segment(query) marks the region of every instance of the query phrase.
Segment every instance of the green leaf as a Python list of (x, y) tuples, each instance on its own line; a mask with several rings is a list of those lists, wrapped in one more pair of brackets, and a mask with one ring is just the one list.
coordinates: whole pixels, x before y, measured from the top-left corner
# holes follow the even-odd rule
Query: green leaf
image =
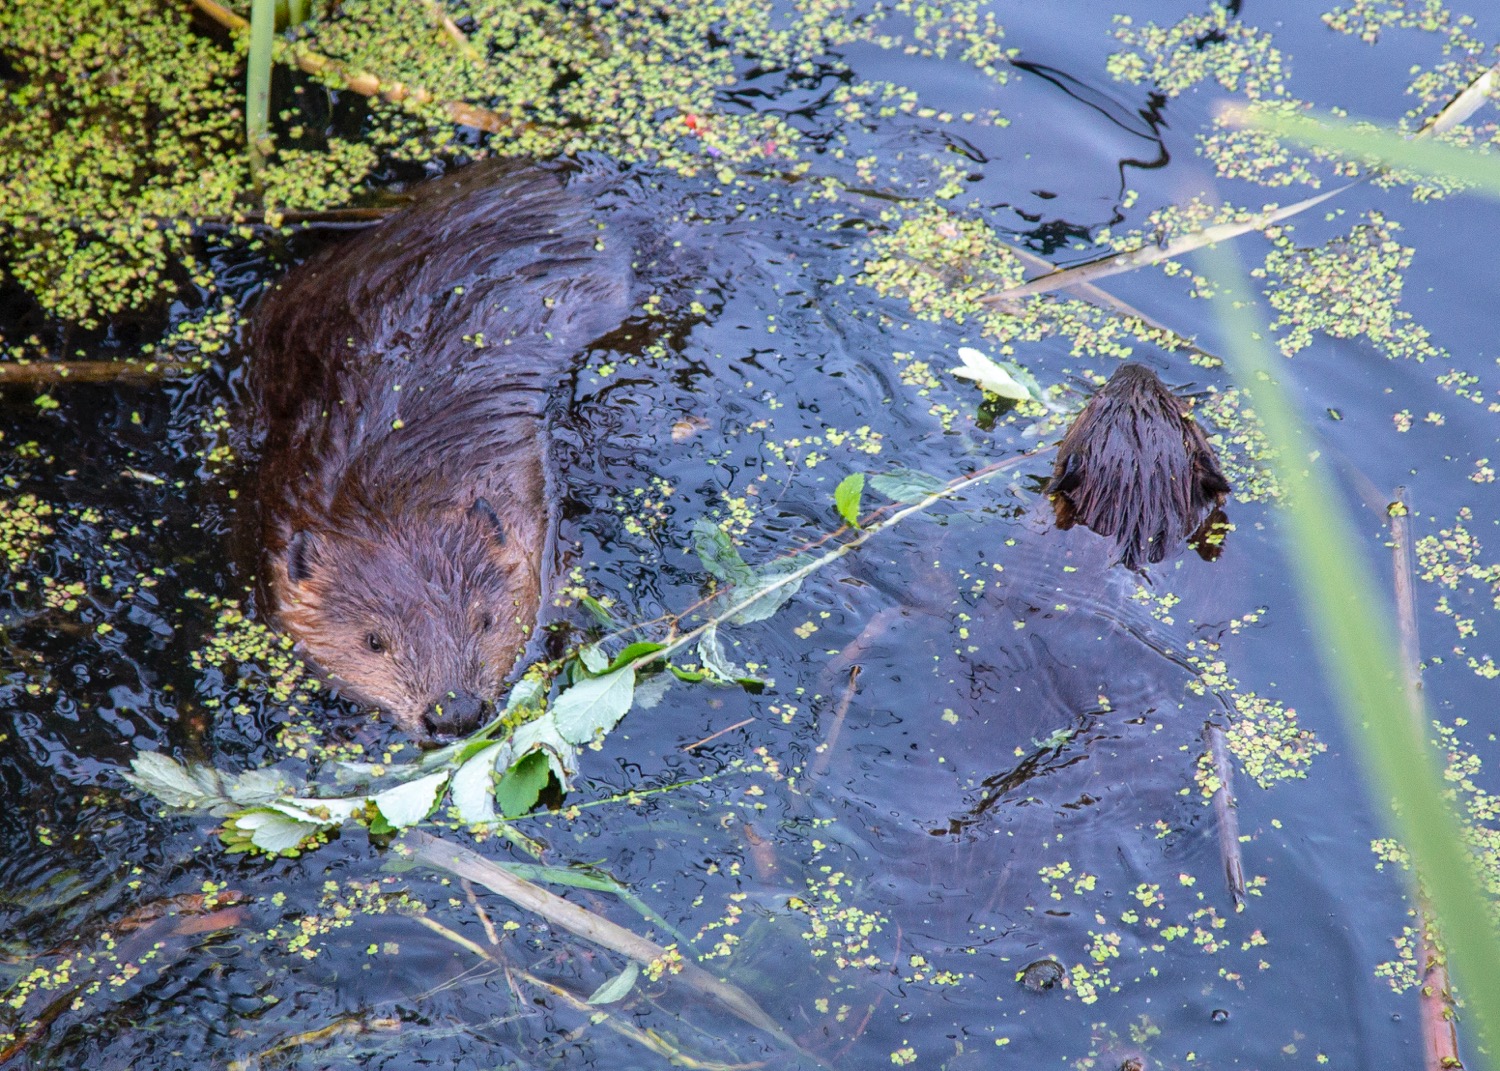
[(229, 797), (236, 803), (242, 806), (262, 804), (285, 795), (290, 787), (287, 781), (278, 770), (269, 768), (244, 771), (233, 777), (227, 787)]
[(699, 683), (708, 678), (705, 673), (683, 669), (674, 664), (669, 664), (668, 668), (673, 675), (680, 680), (689, 683)]
[(1426, 138), (1415, 139), (1399, 131), (1380, 128), (1330, 115), (1313, 116), (1276, 113), (1268, 109), (1226, 109), (1226, 114), (1235, 124), (1257, 128), (1298, 144), (1351, 156), (1368, 156), (1387, 166), (1409, 169), (1425, 175), (1471, 183), (1495, 194), (1500, 192), (1500, 162), (1490, 153), (1483, 153)]
[(706, 569), (719, 580), (738, 585), (745, 583), (753, 578), (753, 572), (745, 562), (730, 538), (716, 524), (706, 517), (701, 517), (695, 523), (693, 529), (694, 549)]
[(560, 694), (553, 706), (553, 717), (558, 733), (571, 744), (589, 743), (598, 733), (607, 733), (629, 711), (633, 699), (635, 671), (628, 668), (622, 668), (606, 675), (581, 681)]
[(596, 675), (605, 672), (609, 667), (609, 658), (598, 644), (592, 644), (579, 649), (579, 659), (589, 672)]
[(509, 744), (493, 743), (469, 758), (453, 775), (450, 796), (460, 820), (469, 824), (482, 824), (495, 821), (497, 814), (494, 804), (495, 786), (494, 774), (502, 749), (509, 751)]
[(639, 969), (636, 963), (631, 963), (620, 974), (602, 984), (586, 1001), (591, 1005), (604, 1005), (617, 1002), (631, 992), (639, 975)]
[(628, 891), (619, 881), (602, 872), (584, 867), (574, 868), (536, 864), (508, 863), (500, 864), (508, 872), (530, 881), (622, 895)]
[(854, 473), (842, 480), (836, 488), (834, 497), (837, 510), (846, 523), (852, 527), (859, 528), (859, 519), (861, 500), (865, 484), (865, 475), (861, 473)]
[(957, 353), (963, 363), (962, 367), (949, 370), (952, 374), (972, 380), (985, 390), (1000, 397), (1017, 401), (1034, 399), (1030, 391), (1016, 379), (1007, 369), (976, 349), (961, 346)]
[(245, 106), (247, 143), (253, 168), (258, 172), (264, 164), (264, 158), (270, 148), (268, 127), (275, 33), (275, 0), (251, 0), (250, 34), (246, 71), (247, 84)]
[(896, 502), (914, 502), (919, 501), (943, 489), (946, 485), (943, 480), (922, 472), (906, 468), (896, 468), (887, 473), (873, 476), (871, 482), (873, 489)]
[(545, 697), (545, 690), (539, 680), (527, 676), (518, 682), (508, 695), (504, 710), (507, 715), (526, 707), (539, 707)]
[(612, 671), (629, 664), (641, 657), (664, 649), (664, 644), (648, 641), (641, 641), (631, 644), (626, 647), (617, 655), (607, 668)]
[(602, 624), (606, 626), (612, 626), (616, 624), (615, 618), (607, 608), (591, 595), (582, 595), (579, 600), (580, 604), (586, 609)]
[[(801, 569), (806, 562), (806, 556), (799, 556), (773, 561), (751, 576), (750, 582), (732, 592), (730, 598), (732, 604), (738, 604), (751, 596), (757, 591), (768, 588)], [(731, 621), (736, 624), (754, 623), (771, 617), (799, 591), (802, 582), (801, 577), (784, 585), (766, 597), (759, 600), (734, 616)]]
[(448, 782), (450, 775), (449, 771), (443, 771), (391, 788), (369, 798), (392, 829), (399, 829), (413, 826), (428, 816), (436, 805), (442, 791)]
[(302, 821), (269, 808), (257, 808), (235, 815), (225, 827), (232, 826), (238, 836), (225, 838), (233, 850), (238, 843), (238, 850), (245, 850), (250, 846), (265, 852), (286, 855), (295, 855), (300, 845), (308, 838), (325, 827), (322, 823)]
[(139, 752), (132, 761), (132, 773), (121, 774), (129, 783), (142, 792), (152, 796), (168, 806), (180, 808), (201, 808), (226, 798), (217, 774), (212, 768), (188, 767), (158, 752)]
[(517, 728), (510, 739), (514, 755), (521, 756), (536, 751), (546, 755), (556, 778), (565, 792), (571, 787), (571, 778), (576, 773), (578, 753), (575, 747), (560, 734), (554, 717), (548, 716), (525, 724)]
[(509, 819), (529, 813), (536, 804), (541, 793), (550, 781), (551, 774), (549, 762), (546, 755), (539, 751), (535, 751), (522, 758), (511, 767), (500, 780), (495, 792), (501, 813)]

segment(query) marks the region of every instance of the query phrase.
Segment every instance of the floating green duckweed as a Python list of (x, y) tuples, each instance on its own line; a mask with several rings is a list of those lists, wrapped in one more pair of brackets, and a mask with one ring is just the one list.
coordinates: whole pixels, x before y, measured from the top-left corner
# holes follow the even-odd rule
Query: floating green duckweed
[(55, 512), (51, 505), (28, 493), (9, 499), (0, 499), (0, 551), (11, 574), (17, 573), (27, 564), (33, 553), (54, 531), (48, 522)]
[(988, 224), (939, 205), (925, 204), (906, 213), (891, 209), (882, 218), (892, 229), (871, 240), (860, 280), (880, 295), (904, 298), (917, 318), (934, 322), (975, 323), (986, 337), (996, 342), (995, 353), (1004, 358), (1016, 357), (1020, 347), (1056, 337), (1070, 341), (1072, 354), (1123, 358), (1131, 355), (1137, 342), (1175, 350), (1182, 342), (1177, 336), (1132, 317), (1079, 300), (1048, 295), (1026, 299), (999, 310), (983, 300), (1022, 283), (1026, 272), (1018, 256)]
[[(195, 230), (202, 221), (239, 222), (251, 181), (242, 151), (240, 59), (233, 49), (196, 31), (187, 8), (145, 0), (58, 5), (39, 0), (25, 0), (0, 7), (0, 35), (19, 78), (0, 83), (0, 243), (10, 272), (51, 314), (95, 327), (106, 317), (144, 307), (174, 289), (184, 276), (205, 284), (209, 275), (198, 259)], [(367, 150), (337, 149), (332, 153), (305, 154), (271, 164), (264, 175), (281, 200), (303, 209), (346, 202), (371, 159)]]
[(1486, 652), (1473, 653), (1469, 649), (1469, 642), (1478, 637), (1476, 621), (1456, 608), (1451, 595), (1487, 598), (1496, 609), (1500, 609), (1500, 563), (1482, 561), (1483, 547), (1469, 527), (1474, 521), (1473, 511), (1464, 507), (1453, 525), (1418, 540), (1415, 547), (1418, 577), (1442, 590), (1435, 604), (1435, 610), (1451, 619), (1461, 642), (1451, 649), (1479, 676), (1490, 679), (1500, 678), (1500, 669), (1493, 654)]
[(1271, 36), (1231, 14), (1227, 7), (1215, 4), (1205, 14), (1191, 15), (1167, 27), (1150, 22), (1138, 26), (1130, 16), (1115, 16), (1115, 35), (1125, 49), (1109, 57), (1105, 69), (1118, 80), (1136, 84), (1149, 84), (1172, 98), (1210, 79), (1229, 92), (1241, 92), (1251, 100), (1283, 95), (1289, 70), (1282, 53), (1272, 44)]
[(876, 969), (884, 958), (871, 944), (871, 938), (883, 930), (888, 921), (881, 915), (845, 901), (846, 894), (853, 891), (853, 882), (844, 872), (825, 867), (821, 869), (822, 877), (808, 877), (807, 895), (789, 897), (788, 907), (807, 916), (808, 928), (803, 935), (809, 943), (813, 957), (827, 960), (840, 969)]
[[(1264, 789), (1282, 780), (1305, 778), (1314, 757), (1326, 750), (1326, 746), (1298, 722), (1296, 711), (1275, 699), (1244, 690), (1220, 656), (1220, 643), (1198, 638), (1187, 643), (1185, 654), (1199, 675), (1187, 685), (1189, 693), (1201, 696), (1215, 695), (1228, 707), (1232, 717), (1225, 731), (1229, 748), (1245, 773)], [(1205, 799), (1220, 787), (1206, 756), (1199, 762), (1198, 779)], [(1260, 610), (1229, 622), (1232, 635), (1260, 621)]]
[[(232, 684), (228, 699), (206, 699), (204, 706), (231, 716), (247, 716), (253, 712), (252, 701), (261, 695), (284, 710), (286, 718), (276, 737), (281, 750), (300, 760), (361, 759), (365, 757), (358, 744), (333, 745), (326, 740), (317, 716), (322, 698), (322, 683), (296, 654), (290, 638), (276, 632), (265, 623), (248, 618), (239, 601), (206, 596), (190, 590), (186, 597), (207, 600), (216, 617), (212, 631), (202, 646), (193, 652), (190, 663), (199, 673), (216, 672)], [(382, 761), (391, 761), (390, 753)]]
[[(802, 132), (779, 116), (740, 108), (729, 100), (747, 64), (804, 75), (846, 68), (836, 51), (857, 41), (931, 58), (955, 57), (1003, 83), (1010, 58), (998, 23), (971, 0), (934, 4), (903, 0), (876, 14), (815, 0), (780, 12), (743, 0), (664, 7), (649, 0), (563, 5), (537, 0), (470, 0), (445, 7), (349, 0), (277, 39), (276, 57), (295, 72), (264, 165), (252, 173), (242, 143), (242, 37), (201, 33), (186, 9), (144, 0), (58, 5), (24, 0), (0, 10), (0, 32), (19, 77), (0, 88), (0, 228), (10, 271), (52, 314), (87, 325), (158, 300), (185, 280), (211, 282), (199, 258), (198, 227), (210, 221), (249, 239), (248, 218), (278, 224), (286, 212), (319, 210), (348, 203), (384, 153), (418, 162), (473, 155), (476, 146), (458, 138), (454, 119), (467, 117), (495, 133), (497, 151), (539, 158), (597, 150), (623, 160), (649, 160), (686, 174), (709, 171), (728, 184), (746, 167), (798, 172)], [(897, 113), (952, 122), (906, 87), (848, 79), (836, 90), (873, 119)], [(367, 103), (367, 120), (357, 139), (324, 133), (324, 91)], [(942, 165), (951, 194), (961, 188), (961, 167)], [(999, 116), (968, 114), (963, 121), (999, 122)]]
[[(1480, 783), (1487, 777), (1482, 760), (1462, 742), (1458, 732), (1469, 726), (1468, 718), (1459, 718), (1451, 725), (1434, 722), (1435, 744), (1444, 756), (1444, 778), (1450, 787), (1455, 805), (1464, 818), (1464, 832), (1478, 871), (1491, 900), (1491, 909), (1500, 921), (1500, 797)], [(1414, 922), (1391, 940), (1396, 952), (1395, 959), (1378, 964), (1375, 974), (1385, 980), (1398, 993), (1422, 983), (1425, 964), (1419, 966), (1419, 952), (1423, 942), (1417, 930), (1417, 915), (1414, 908), (1409, 912)], [(1410, 857), (1405, 847), (1393, 838), (1377, 838), (1370, 843), (1379, 870), (1387, 866), (1410, 870)], [(1441, 948), (1440, 943), (1429, 933), (1425, 943), (1431, 948)]]
[(1414, 249), (1399, 243), (1394, 236), (1401, 228), (1373, 210), (1345, 235), (1312, 249), (1297, 247), (1285, 228), (1276, 228), (1267, 233), (1274, 246), (1263, 267), (1251, 273), (1268, 282), (1267, 297), (1278, 316), (1270, 325), (1282, 352), (1289, 357), (1312, 344), (1315, 333), (1341, 339), (1363, 338), (1386, 356), (1420, 361), (1447, 355), (1430, 341), (1430, 334), (1399, 306)]
[(1269, 463), (1274, 455), (1255, 411), (1246, 404), (1248, 399), (1242, 390), (1233, 387), (1213, 394), (1198, 402), (1196, 411), (1206, 418), (1206, 423), (1221, 430), (1209, 436), (1219, 455), (1222, 466), (1234, 490), (1234, 499), (1246, 502), (1275, 502), (1282, 492)]

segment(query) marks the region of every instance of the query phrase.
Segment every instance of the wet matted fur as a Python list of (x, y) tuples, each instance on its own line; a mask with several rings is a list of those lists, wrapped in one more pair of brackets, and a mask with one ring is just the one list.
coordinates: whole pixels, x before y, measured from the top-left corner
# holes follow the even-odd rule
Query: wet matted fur
[(1201, 427), (1189, 416), (1186, 403), (1170, 392), (1151, 369), (1131, 362), (1120, 367), (1088, 403), (1060, 443), (1052, 479), (1045, 490), (1052, 496), (1058, 528), (1068, 529), (1077, 523), (1115, 541), (1117, 561), (1132, 569), (1161, 561), (1172, 548), (1195, 537), (1214, 509), (1223, 503), (1231, 488)]

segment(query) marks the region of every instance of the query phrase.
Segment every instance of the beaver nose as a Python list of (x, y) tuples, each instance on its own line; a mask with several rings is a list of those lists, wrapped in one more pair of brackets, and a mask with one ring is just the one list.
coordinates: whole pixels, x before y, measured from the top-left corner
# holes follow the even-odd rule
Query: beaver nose
[(423, 726), (431, 737), (439, 741), (448, 741), (472, 732), (482, 724), (487, 705), (482, 699), (470, 693), (450, 693), (435, 702), (423, 716)]

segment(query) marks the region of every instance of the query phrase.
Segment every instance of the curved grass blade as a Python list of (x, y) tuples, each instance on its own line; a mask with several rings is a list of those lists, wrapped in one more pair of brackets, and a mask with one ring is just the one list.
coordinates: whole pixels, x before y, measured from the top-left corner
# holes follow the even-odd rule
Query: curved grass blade
[(1392, 826), (1406, 847), (1435, 914), (1467, 1005), (1477, 1017), (1484, 1043), (1492, 1053), (1500, 1039), (1500, 940), (1493, 923), (1492, 907), (1473, 864), (1459, 820), (1447, 805), (1439, 766), (1423, 733), (1428, 717), (1413, 718), (1392, 623), (1393, 610), (1374, 594), (1380, 589), (1354, 535), (1355, 530), (1326, 471), (1326, 462), (1309, 461), (1312, 443), (1277, 377), (1286, 366), (1253, 340), (1269, 337), (1247, 300), (1243, 273), (1227, 246), (1203, 253), (1203, 266), (1219, 286), (1216, 302), (1229, 344), (1226, 355), (1240, 382), (1249, 388), (1267, 436), (1276, 449), (1271, 464), (1285, 491), (1286, 521), (1293, 564), (1307, 615), (1320, 639), (1319, 654), (1376, 791), (1390, 803)]
[(1268, 132), (1296, 144), (1375, 160), (1384, 165), (1435, 177), (1460, 180), (1492, 193), (1500, 194), (1500, 158), (1429, 139), (1416, 140), (1388, 130), (1376, 129), (1331, 117), (1276, 116), (1242, 111), (1233, 115), (1235, 122)]

